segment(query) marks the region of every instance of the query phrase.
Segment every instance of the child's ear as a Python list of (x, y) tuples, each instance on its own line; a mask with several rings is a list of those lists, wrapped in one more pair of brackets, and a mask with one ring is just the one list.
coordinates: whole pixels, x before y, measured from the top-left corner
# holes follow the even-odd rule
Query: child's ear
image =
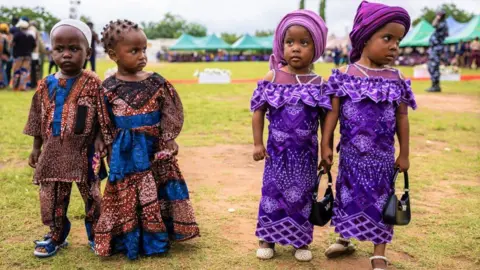
[(86, 51), (86, 60), (90, 59), (90, 58), (92, 54), (92, 48), (88, 47)]
[(109, 58), (115, 62), (119, 61), (118, 60), (118, 58), (114, 50), (110, 49), (109, 49), (107, 53), (108, 53)]

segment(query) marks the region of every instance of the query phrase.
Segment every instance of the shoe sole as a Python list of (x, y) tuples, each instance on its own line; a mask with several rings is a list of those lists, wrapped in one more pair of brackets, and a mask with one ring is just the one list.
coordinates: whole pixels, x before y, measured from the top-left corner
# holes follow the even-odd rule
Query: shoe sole
[(355, 251), (355, 249), (348, 249), (344, 251), (335, 251), (324, 255), (326, 256), (326, 257), (331, 259), (332, 258), (336, 258), (345, 255), (350, 255), (354, 253)]

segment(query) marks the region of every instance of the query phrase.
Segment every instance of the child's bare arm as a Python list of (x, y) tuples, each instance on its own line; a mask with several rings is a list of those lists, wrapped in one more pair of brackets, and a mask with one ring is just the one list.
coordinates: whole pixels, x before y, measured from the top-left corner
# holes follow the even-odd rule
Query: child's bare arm
[[(95, 152), (98, 152), (102, 158), (106, 156), (108, 154), (107, 151), (107, 147), (103, 139), (102, 133), (99, 130), (96, 135), (96, 137), (94, 143)], [(99, 129), (98, 127), (97, 131)]]
[(332, 110), (328, 112), (325, 118), (324, 128), (323, 129), (321, 143), (321, 162), (320, 166), (321, 166), (328, 172), (333, 164), (333, 135), (338, 121), (339, 115), (339, 110), (340, 102), (338, 97), (332, 97)]
[(268, 155), (265, 148), (263, 141), (264, 122), (266, 111), (265, 107), (262, 107), (258, 109), (253, 113), (252, 121), (252, 125), (254, 144), (254, 150), (253, 157), (255, 161), (263, 160), (266, 156), (268, 159)]
[(410, 165), (409, 164), (409, 128), (408, 109), (407, 104), (401, 102), (397, 109), (396, 114), (396, 131), (400, 147), (400, 152), (396, 162), (396, 166), (403, 172), (408, 170)]
[[(255, 161), (262, 160), (269, 157), (263, 142), (263, 136), (265, 116), (267, 109), (266, 105), (264, 105), (254, 111), (252, 118), (252, 126), (254, 142), (254, 148), (253, 157)], [(275, 75), (274, 71), (270, 70), (265, 76), (262, 80), (273, 82)]]
[(36, 168), (36, 163), (37, 165), (41, 153), (41, 149), (43, 144), (43, 140), (41, 136), (35, 136), (34, 138), (32, 151), (29, 157), (28, 163), (30, 167), (35, 168)]
[[(328, 112), (329, 111), (325, 112), (322, 111), (320, 119), (320, 134), (322, 135), (324, 131), (325, 127), (326, 116)], [(334, 136), (335, 135), (332, 135), (329, 142), (330, 148), (332, 148), (333, 150)], [(321, 135), (320, 137), (322, 137)]]

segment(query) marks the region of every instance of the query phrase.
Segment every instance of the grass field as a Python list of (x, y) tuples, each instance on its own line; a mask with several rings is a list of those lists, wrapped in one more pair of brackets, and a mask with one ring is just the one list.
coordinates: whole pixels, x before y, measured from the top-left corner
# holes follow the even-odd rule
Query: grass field
[[(83, 204), (75, 187), (68, 214), (73, 223), (73, 229), (69, 239), (72, 245), (53, 258), (40, 260), (33, 256), (33, 242), (46, 232), (39, 216), (38, 187), (31, 184), (33, 172), (26, 163), (33, 139), (22, 134), (33, 92), (13, 92), (0, 89), (0, 207), (2, 215), (0, 222), (0, 269), (38, 268), (43, 269), (147, 269), (151, 268), (194, 269), (222, 269), (227, 267), (238, 269), (302, 269), (368, 269), (368, 258), (371, 254), (371, 244), (358, 242), (359, 251), (352, 257), (330, 261), (323, 256), (323, 251), (335, 238), (332, 228), (317, 228), (312, 248), (315, 258), (312, 262), (304, 264), (296, 263), (287, 248), (280, 248), (280, 256), (272, 261), (260, 262), (255, 257), (256, 240), (253, 236), (261, 182), (262, 164), (250, 162), (251, 124), (249, 101), (254, 84), (212, 85), (177, 84), (184, 105), (186, 121), (179, 142), (181, 148), (180, 163), (189, 184), (193, 203), (203, 236), (188, 243), (175, 244), (168, 255), (129, 262), (122, 255), (100, 260), (87, 248), (83, 224)], [(409, 226), (397, 228), (393, 243), (388, 247), (387, 254), (393, 261), (392, 269), (480, 269), (480, 115), (480, 81), (448, 82), (442, 84), (443, 94), (427, 95), (422, 91), (429, 86), (427, 82), (412, 82), (420, 108), (410, 113), (411, 133), (411, 180), (413, 219)], [(267, 63), (189, 63), (185, 64), (153, 64), (148, 67), (158, 72), (168, 79), (193, 79), (194, 70), (209, 67), (227, 68), (231, 70), (234, 79), (260, 78), (267, 72)], [(318, 64), (314, 70), (327, 78), (332, 65)], [(98, 74), (102, 77), (105, 70), (112, 66), (112, 62), (100, 61)], [(405, 76), (411, 76), (412, 68), (401, 68)], [(238, 210), (232, 214), (226, 211), (228, 206), (233, 206)], [(463, 74), (471, 74), (476, 71), (464, 70)]]

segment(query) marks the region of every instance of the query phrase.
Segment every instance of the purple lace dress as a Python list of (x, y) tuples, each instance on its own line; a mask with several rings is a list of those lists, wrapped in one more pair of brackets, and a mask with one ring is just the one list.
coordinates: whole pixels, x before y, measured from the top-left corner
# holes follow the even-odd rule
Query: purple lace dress
[(397, 70), (392, 68), (378, 69), (370, 69), (356, 64), (348, 66), (346, 73), (342, 73), (335, 69), (327, 84), (327, 95), (332, 95), (340, 98), (340, 128), (341, 138), (337, 149), (340, 153), (339, 172), (336, 184), (336, 195), (331, 223), (335, 230), (342, 237), (347, 239), (354, 238), (363, 241), (370, 241), (377, 245), (391, 242), (393, 234), (393, 227), (383, 223), (382, 212), (387, 199), (392, 190), (391, 181), (394, 171), (395, 156), (396, 110), (400, 103), (404, 103), (415, 109), (416, 105), (409, 81), (403, 80)]
[(251, 110), (266, 109), (269, 122), (267, 149), (270, 158), (265, 161), (261, 201), (260, 202), (256, 236), (269, 243), (279, 243), (283, 245), (293, 245), (296, 249), (312, 242), (313, 226), (308, 220), (311, 211), (312, 197), (315, 182), (318, 163), (318, 135), (319, 120), (325, 109), (331, 109), (330, 97), (324, 95), (325, 87), (321, 78), (316, 75), (295, 75), (276, 69), (274, 82), (260, 81), (253, 95), (251, 102)]

